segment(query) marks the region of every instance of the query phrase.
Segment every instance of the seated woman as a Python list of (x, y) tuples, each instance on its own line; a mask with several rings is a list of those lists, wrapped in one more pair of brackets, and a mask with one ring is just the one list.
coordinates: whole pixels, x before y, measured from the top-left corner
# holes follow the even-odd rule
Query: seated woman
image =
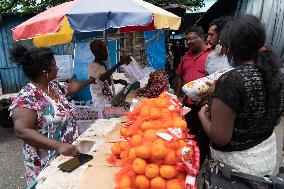
[(28, 186), (30, 186), (37, 177), (41, 170), (55, 157), (59, 154), (67, 156), (74, 156), (79, 153), (78, 149), (71, 144), (78, 136), (78, 126), (74, 118), (75, 110), (73, 106), (67, 101), (66, 96), (71, 95), (88, 85), (95, 82), (95, 78), (90, 78), (85, 81), (59, 84), (58, 82), (53, 81), (57, 76), (57, 72), (58, 68), (56, 64), (53, 51), (48, 48), (33, 48), (29, 50), (22, 46), (16, 46), (10, 50), (11, 58), (21, 66), (24, 73), (31, 81), (25, 86), (22, 89), (14, 99), (9, 109), (13, 118), (16, 135), (24, 141), (23, 151), (26, 177)]
[[(273, 131), (278, 122), (283, 110), (284, 99), (283, 96), (283, 77), (279, 70), (279, 63), (275, 58), (271, 52), (267, 50), (263, 51), (263, 47), (265, 42), (265, 29), (259, 20), (255, 16), (247, 15), (236, 18), (225, 26), (221, 34), (222, 39), (229, 45), (229, 49), (238, 67), (222, 75), (217, 82), (212, 102), (212, 106), (210, 108), (206, 105), (200, 110), (199, 115), (203, 129), (210, 139), (212, 144), (211, 153), (210, 169), (207, 170), (206, 182), (207, 188), (216, 187), (211, 181), (212, 176), (217, 173), (214, 165), (225, 164), (240, 172), (257, 176), (271, 175), (276, 164), (276, 146), (275, 135)], [(210, 114), (211, 119), (207, 118)]]
[[(92, 99), (94, 106), (98, 106), (105, 100), (109, 103), (112, 98), (113, 94), (110, 88), (110, 78), (114, 71), (124, 64), (129, 64), (131, 60), (129, 56), (123, 59), (114, 66), (109, 70), (107, 70), (106, 66), (103, 62), (107, 60), (108, 56), (107, 46), (105, 42), (100, 40), (95, 40), (90, 43), (90, 48), (95, 57), (94, 61), (89, 65), (88, 73), (90, 77), (93, 77), (97, 79), (97, 83), (91, 84), (90, 86), (90, 90), (92, 97)], [(120, 83), (127, 86), (127, 82), (124, 80), (114, 80), (114, 83)]]

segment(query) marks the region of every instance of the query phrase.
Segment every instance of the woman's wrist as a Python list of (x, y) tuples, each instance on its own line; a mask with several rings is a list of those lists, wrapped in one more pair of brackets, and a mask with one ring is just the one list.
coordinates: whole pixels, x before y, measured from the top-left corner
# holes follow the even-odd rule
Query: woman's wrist
[(62, 143), (54, 140), (51, 145), (51, 147), (53, 150), (57, 150), (58, 152), (59, 147), (61, 144)]
[(96, 79), (93, 77), (89, 77), (88, 82), (89, 84), (96, 83)]

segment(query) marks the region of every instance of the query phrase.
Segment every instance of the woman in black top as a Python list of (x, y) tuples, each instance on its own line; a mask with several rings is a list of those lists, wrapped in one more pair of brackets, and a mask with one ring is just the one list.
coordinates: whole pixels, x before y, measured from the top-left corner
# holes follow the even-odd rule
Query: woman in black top
[[(283, 77), (279, 70), (279, 65), (275, 58), (270, 51), (263, 48), (265, 41), (265, 29), (256, 17), (249, 15), (236, 18), (227, 24), (221, 33), (222, 40), (229, 44), (229, 49), (237, 66), (234, 70), (228, 72), (222, 75), (217, 82), (211, 107), (205, 106), (200, 110), (199, 115), (203, 128), (205, 132), (211, 140), (212, 144), (211, 151), (211, 159), (216, 162), (229, 165), (240, 172), (258, 176), (271, 175), (276, 164), (276, 147), (275, 136), (273, 131), (280, 118), (284, 103), (283, 96), (283, 86), (282, 88)], [(208, 119), (208, 113), (211, 113), (211, 119)]]

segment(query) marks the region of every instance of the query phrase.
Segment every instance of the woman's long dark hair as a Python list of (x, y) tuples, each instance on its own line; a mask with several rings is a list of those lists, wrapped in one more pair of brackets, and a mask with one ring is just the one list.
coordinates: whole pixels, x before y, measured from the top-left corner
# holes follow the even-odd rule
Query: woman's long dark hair
[(49, 48), (42, 47), (40, 48), (34, 48), (28, 49), (25, 47), (21, 45), (17, 45), (9, 49), (10, 57), (14, 62), (21, 66), (24, 73), (27, 77), (33, 81), (37, 79), (42, 73), (43, 70), (49, 72), (51, 64), (54, 59), (54, 52)]
[(259, 19), (254, 16), (250, 15), (245, 15), (236, 18), (229, 22), (224, 28), (221, 33), (222, 40), (229, 45), (229, 49), (232, 54), (234, 59), (237, 63), (252, 60), (254, 60), (256, 66), (262, 75), (265, 89), (267, 102), (267, 106), (273, 108), (278, 108), (280, 104), (280, 91), (282, 87), (283, 77), (280, 71), (280, 63), (274, 54), (271, 50), (259, 51), (265, 44), (265, 30)]

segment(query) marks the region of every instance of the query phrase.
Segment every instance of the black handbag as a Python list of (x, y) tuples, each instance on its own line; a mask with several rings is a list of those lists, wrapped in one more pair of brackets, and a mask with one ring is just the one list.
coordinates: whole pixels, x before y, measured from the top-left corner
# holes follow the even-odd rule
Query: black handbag
[(283, 179), (279, 177), (271, 176), (260, 177), (244, 173), (239, 172), (233, 169), (230, 166), (210, 161), (206, 169), (206, 172), (204, 176), (205, 181), (204, 185), (204, 189), (259, 189), (284, 189), (284, 181)]

